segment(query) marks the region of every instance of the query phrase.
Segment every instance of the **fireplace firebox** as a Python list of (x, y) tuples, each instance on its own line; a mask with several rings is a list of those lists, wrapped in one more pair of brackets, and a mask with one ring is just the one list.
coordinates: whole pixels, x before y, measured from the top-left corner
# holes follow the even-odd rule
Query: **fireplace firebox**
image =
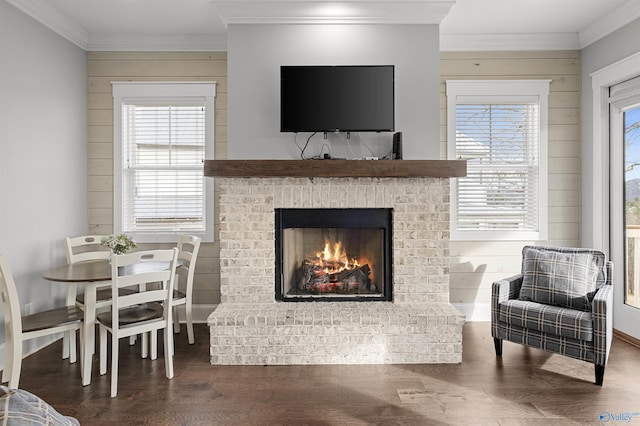
[(392, 295), (392, 209), (376, 208), (341, 209), (275, 209), (276, 286), (275, 293), (277, 301), (293, 302), (310, 301), (392, 301)]

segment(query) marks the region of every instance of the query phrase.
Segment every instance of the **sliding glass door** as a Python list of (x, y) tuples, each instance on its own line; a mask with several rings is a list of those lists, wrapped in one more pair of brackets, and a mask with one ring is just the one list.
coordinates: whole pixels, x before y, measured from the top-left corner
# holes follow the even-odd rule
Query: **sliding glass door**
[(611, 195), (611, 255), (615, 265), (614, 312), (614, 327), (619, 330), (640, 340), (640, 79), (637, 78), (612, 87), (610, 95)]
[(623, 135), (624, 139), (625, 183), (624, 199), (625, 213), (625, 227), (627, 252), (625, 288), (624, 292), (625, 304), (635, 307), (640, 309), (640, 107), (635, 107), (623, 112), (624, 131)]

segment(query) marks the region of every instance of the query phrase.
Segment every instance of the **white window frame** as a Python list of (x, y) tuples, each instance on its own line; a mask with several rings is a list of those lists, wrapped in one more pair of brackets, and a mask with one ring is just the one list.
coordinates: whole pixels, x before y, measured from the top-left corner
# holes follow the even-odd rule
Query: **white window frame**
[(456, 107), (458, 103), (465, 104), (537, 102), (539, 106), (538, 184), (537, 229), (527, 230), (457, 230), (457, 189), (457, 179), (451, 179), (450, 199), (451, 203), (450, 238), (455, 241), (539, 241), (548, 239), (548, 100), (550, 80), (446, 80), (447, 109), (447, 159), (458, 159), (456, 151)]
[[(122, 107), (124, 103), (129, 103), (133, 100), (146, 101), (174, 99), (204, 99), (205, 111), (205, 159), (214, 159), (215, 123), (215, 106), (216, 82), (129, 82), (112, 82), (113, 97), (114, 139), (114, 172), (113, 179), (114, 195), (113, 218), (113, 232), (117, 234), (125, 232), (140, 243), (161, 243), (176, 242), (179, 235), (187, 231), (160, 231), (134, 232), (123, 230), (123, 166)], [(213, 242), (214, 231), (213, 209), (214, 205), (214, 187), (212, 178), (204, 178), (204, 191), (205, 201), (204, 210), (205, 228), (204, 232), (188, 232), (189, 234), (201, 237), (203, 242)]]

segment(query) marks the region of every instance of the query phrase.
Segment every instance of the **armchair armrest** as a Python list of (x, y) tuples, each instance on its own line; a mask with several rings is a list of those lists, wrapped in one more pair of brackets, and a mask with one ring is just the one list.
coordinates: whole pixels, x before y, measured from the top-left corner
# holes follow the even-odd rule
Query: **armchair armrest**
[(609, 354), (612, 341), (613, 303), (613, 290), (611, 285), (605, 284), (596, 293), (592, 302), (592, 312), (594, 332), (594, 347), (595, 357), (594, 364), (603, 366), (606, 364)]
[(493, 282), (492, 287), (492, 302), (494, 299), (498, 303), (508, 300), (518, 298), (523, 280), (523, 274), (517, 274), (517, 275), (507, 278)]
[[(514, 276), (493, 282), (492, 286), (491, 305), (491, 312), (492, 334), (495, 340), (499, 338), (499, 317), (500, 309), (499, 304), (504, 301), (518, 298), (523, 279), (522, 273)], [(498, 354), (502, 352), (500, 347), (500, 351), (496, 345), (496, 353)]]
[(613, 301), (613, 294), (611, 285), (603, 285), (595, 294), (592, 303), (592, 312), (595, 314), (599, 313), (606, 314), (608, 309), (612, 309), (611, 308)]

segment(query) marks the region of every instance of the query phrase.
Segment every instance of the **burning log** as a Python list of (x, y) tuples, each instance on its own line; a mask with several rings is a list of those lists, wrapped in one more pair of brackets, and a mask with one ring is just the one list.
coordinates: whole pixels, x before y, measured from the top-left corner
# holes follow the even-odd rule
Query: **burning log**
[(329, 241), (325, 241), (323, 250), (312, 255), (306, 255), (297, 273), (296, 281), (293, 285), (301, 291), (314, 294), (331, 293), (350, 294), (369, 293), (376, 292), (376, 287), (370, 278), (371, 270), (368, 264), (360, 265), (357, 258), (350, 259), (340, 241), (332, 245)]
[(364, 264), (366, 265), (356, 267), (352, 269), (346, 269), (334, 274), (330, 274), (330, 281), (335, 281), (339, 282), (342, 281), (346, 281), (348, 278), (353, 277), (359, 281), (369, 280), (369, 276), (371, 272), (368, 264)]
[(302, 262), (301, 271), (301, 275), (297, 286), (300, 290), (312, 293), (354, 293), (376, 291), (375, 285), (371, 281), (369, 277), (371, 272), (368, 265), (357, 266), (351, 269), (347, 269), (334, 273), (327, 272), (326, 265), (319, 265), (306, 260)]

